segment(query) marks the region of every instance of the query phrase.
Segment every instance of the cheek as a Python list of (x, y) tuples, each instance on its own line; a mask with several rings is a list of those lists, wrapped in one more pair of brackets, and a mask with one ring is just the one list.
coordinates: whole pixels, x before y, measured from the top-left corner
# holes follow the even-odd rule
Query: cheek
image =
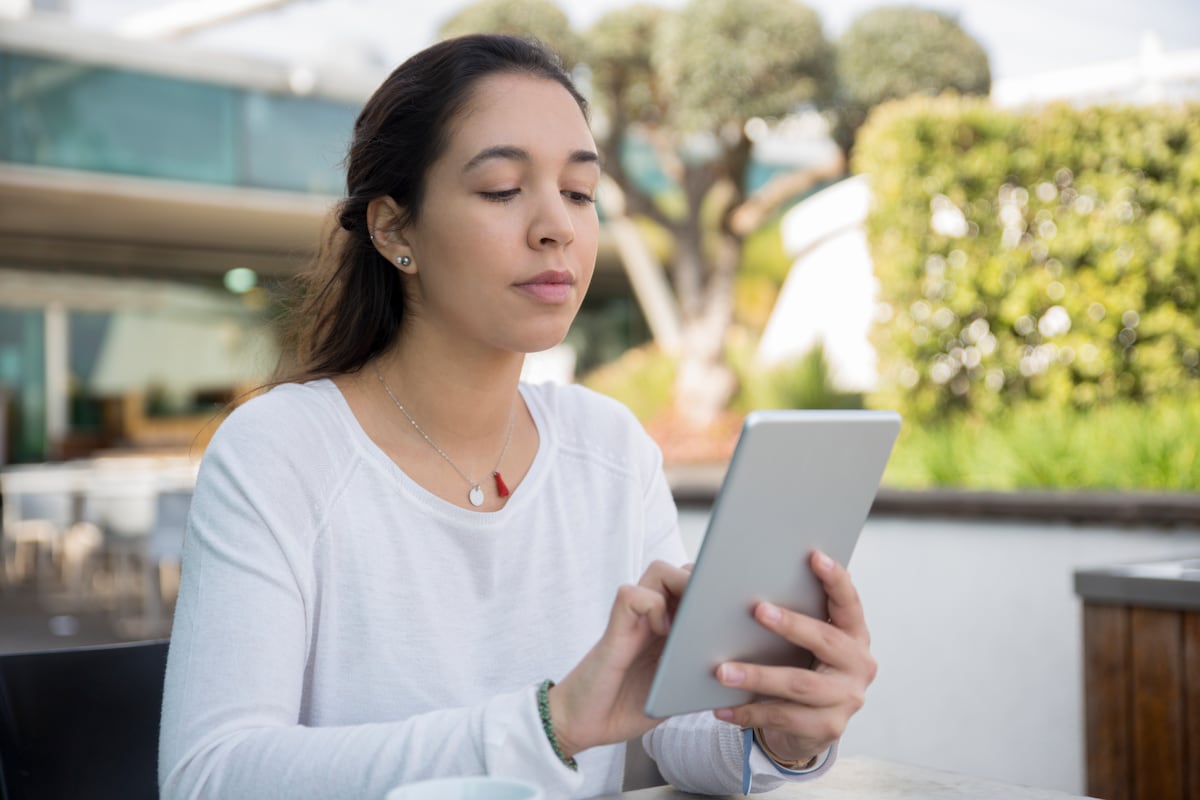
[(588, 212), (576, 219), (574, 224), (576, 243), (581, 249), (585, 249), (594, 255), (598, 250), (599, 228), (599, 220), (594, 212)]
[(485, 257), (496, 252), (499, 245), (498, 232), (487, 226), (483, 220), (472, 220), (459, 215), (454, 217), (459, 222), (451, 229), (440, 229), (425, 241), (425, 264), (440, 270), (457, 275), (476, 270), (487, 263)]

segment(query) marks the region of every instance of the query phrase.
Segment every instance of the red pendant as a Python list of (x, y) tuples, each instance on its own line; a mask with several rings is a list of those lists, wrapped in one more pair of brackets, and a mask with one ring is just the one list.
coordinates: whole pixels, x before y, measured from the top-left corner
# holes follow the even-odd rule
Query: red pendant
[(510, 491), (504, 482), (499, 472), (497, 471), (493, 473), (495, 480), (497, 493), (499, 497), (506, 497), (510, 495)]

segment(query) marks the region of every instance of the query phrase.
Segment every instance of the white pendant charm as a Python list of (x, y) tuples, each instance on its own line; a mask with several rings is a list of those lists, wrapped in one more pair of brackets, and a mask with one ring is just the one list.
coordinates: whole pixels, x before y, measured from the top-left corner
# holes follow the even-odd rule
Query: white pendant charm
[(473, 484), (469, 494), (469, 501), (473, 507), (480, 508), (484, 503), (485, 497), (482, 488), (477, 484)]

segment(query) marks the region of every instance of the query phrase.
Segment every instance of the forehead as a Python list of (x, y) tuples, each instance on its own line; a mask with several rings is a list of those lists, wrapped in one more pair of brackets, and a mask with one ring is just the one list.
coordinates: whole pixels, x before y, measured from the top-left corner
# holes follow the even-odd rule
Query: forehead
[(498, 145), (516, 145), (528, 150), (550, 154), (595, 149), (595, 144), (582, 110), (568, 90), (554, 80), (521, 74), (497, 74), (480, 79), (471, 92), (467, 102), (450, 129), (446, 155), (452, 158), (470, 158), (481, 149)]

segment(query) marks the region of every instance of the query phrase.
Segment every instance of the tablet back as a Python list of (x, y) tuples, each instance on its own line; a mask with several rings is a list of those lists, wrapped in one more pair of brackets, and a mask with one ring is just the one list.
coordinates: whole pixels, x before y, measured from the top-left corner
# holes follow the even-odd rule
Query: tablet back
[(810, 664), (812, 655), (762, 628), (752, 617), (753, 606), (764, 600), (822, 619), (827, 617), (824, 591), (808, 565), (808, 554), (816, 548), (847, 565), (868, 513), (900, 426), (899, 414), (883, 411), (795, 411), (753, 411), (747, 418), (714, 507), (688, 587), (681, 600), (647, 700), (646, 713), (654, 718), (737, 705), (751, 700), (751, 693), (722, 686), (713, 675), (716, 667), (727, 659), (769, 664)]

